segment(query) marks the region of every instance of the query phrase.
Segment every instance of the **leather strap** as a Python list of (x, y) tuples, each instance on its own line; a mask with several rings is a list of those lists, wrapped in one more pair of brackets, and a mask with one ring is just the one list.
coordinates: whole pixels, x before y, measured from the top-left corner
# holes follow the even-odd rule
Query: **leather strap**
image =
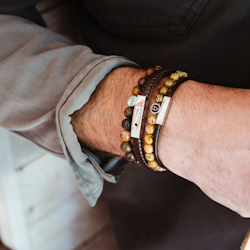
[(155, 159), (160, 167), (165, 168), (163, 169), (167, 169), (161, 161), (158, 154), (158, 139), (161, 127), (162, 127), (162, 125), (156, 124), (155, 125), (154, 139), (153, 143), (154, 151)]
[[(158, 140), (160, 132), (162, 125), (156, 124), (155, 125), (154, 140), (153, 144), (154, 150), (155, 158), (159, 166), (163, 168), (167, 169), (167, 168), (161, 161), (159, 157), (158, 150)], [(188, 78), (180, 78), (176, 83), (171, 89), (167, 96), (172, 97), (177, 88), (184, 82), (190, 79)]]
[[(168, 76), (176, 71), (174, 70), (165, 69), (161, 69), (156, 71), (149, 76), (146, 77), (146, 81), (145, 82), (140, 88), (140, 95), (146, 96), (146, 98), (148, 98), (152, 89), (158, 81), (162, 79), (163, 77)], [(135, 163), (149, 169), (151, 169), (148, 165), (146, 160), (142, 146), (142, 135), (139, 139), (135, 138), (133, 138), (133, 150), (135, 155), (136, 161), (133, 163)], [(145, 127), (145, 120), (143, 116), (142, 126), (141, 130), (143, 134)]]

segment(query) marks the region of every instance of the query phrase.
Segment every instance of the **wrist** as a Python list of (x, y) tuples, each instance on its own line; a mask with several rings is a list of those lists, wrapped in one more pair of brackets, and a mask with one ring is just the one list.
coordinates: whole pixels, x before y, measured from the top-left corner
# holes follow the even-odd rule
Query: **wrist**
[[(247, 97), (249, 90), (235, 89), (205, 84), (193, 81), (187, 81), (180, 86), (173, 97), (173, 101), (167, 121), (160, 134), (159, 141), (159, 154), (161, 159), (166, 167), (176, 174), (192, 181), (196, 181), (197, 175), (193, 173), (195, 168), (205, 169), (217, 165), (222, 155), (227, 155), (223, 161), (224, 163), (231, 157), (232, 153), (228, 148), (240, 147), (246, 142), (237, 140), (242, 137), (241, 134), (246, 133), (248, 128), (243, 121), (243, 118), (248, 109), (248, 105), (245, 105), (243, 110), (241, 104), (248, 101)], [(238, 123), (237, 129), (234, 125)]]
[[(161, 129), (158, 142), (159, 157), (164, 165), (171, 171), (183, 177), (187, 174), (185, 173), (179, 173), (178, 170), (186, 168), (180, 168), (179, 165), (190, 164), (191, 166), (190, 160), (193, 160), (192, 155), (193, 157), (192, 151), (194, 142), (191, 135), (193, 127), (189, 124), (193, 121), (189, 121), (196, 113), (193, 103), (189, 103), (189, 100), (194, 100), (195, 98), (193, 95), (195, 89), (199, 83), (191, 80), (188, 80), (178, 87), (173, 96), (172, 103), (165, 125)], [(192, 116), (189, 116), (190, 108), (192, 111)], [(186, 123), (191, 127), (187, 128)]]
[(73, 128), (78, 137), (79, 141), (83, 143), (91, 148), (117, 155), (124, 156), (120, 148), (121, 141), (120, 136), (122, 129), (121, 124), (124, 117), (124, 109), (128, 106), (127, 101), (132, 94), (132, 90), (137, 84), (139, 79), (145, 75), (145, 71), (140, 69), (125, 67), (115, 69), (107, 75), (98, 86), (86, 104), (72, 115), (72, 122)]

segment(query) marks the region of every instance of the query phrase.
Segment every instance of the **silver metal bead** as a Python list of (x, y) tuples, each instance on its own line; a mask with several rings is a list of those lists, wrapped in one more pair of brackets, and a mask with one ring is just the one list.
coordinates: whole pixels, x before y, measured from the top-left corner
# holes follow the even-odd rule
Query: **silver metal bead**
[(136, 104), (137, 98), (137, 96), (133, 96), (135, 95), (131, 96), (130, 96), (127, 103), (128, 103), (129, 106), (132, 107)]
[(158, 113), (160, 109), (160, 105), (158, 103), (154, 103), (150, 108), (150, 110), (154, 115), (158, 114)]

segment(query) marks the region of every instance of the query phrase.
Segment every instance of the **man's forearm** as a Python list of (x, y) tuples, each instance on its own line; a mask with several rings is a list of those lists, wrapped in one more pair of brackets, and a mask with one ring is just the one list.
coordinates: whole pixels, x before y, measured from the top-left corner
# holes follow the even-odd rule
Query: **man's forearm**
[(185, 83), (176, 91), (171, 109), (165, 127), (163, 127), (159, 140), (160, 157), (165, 165), (173, 172), (193, 182), (201, 188), (209, 197), (246, 217), (250, 217), (250, 206), (249, 202), (250, 188), (250, 128), (250, 90), (228, 88), (204, 84), (192, 81)]
[(78, 136), (78, 139), (83, 143), (87, 145), (91, 148), (117, 155), (123, 156), (124, 155), (120, 148), (121, 141), (120, 134), (122, 132), (122, 128), (121, 124), (123, 119), (125, 119), (124, 112), (125, 108), (128, 106), (127, 101), (132, 94), (133, 87), (136, 86), (139, 78), (145, 76), (145, 71), (138, 69), (126, 67), (122, 67), (114, 70), (104, 78), (91, 97), (87, 104), (83, 106), (83, 108), (73, 114), (72, 122), (74, 130)]
[[(173, 97), (173, 103), (165, 125), (161, 131), (159, 139), (159, 155), (164, 165), (171, 171), (195, 183), (209, 196), (216, 201), (245, 216), (250, 216), (247, 211), (250, 207), (248, 200), (250, 193), (250, 170), (248, 166), (250, 161), (250, 144), (248, 138), (250, 138), (250, 90), (228, 88), (204, 84), (189, 80), (179, 87)], [(106, 77), (92, 96), (89, 102), (83, 108), (73, 115), (72, 123), (81, 141), (96, 149), (119, 155), (124, 155), (120, 149), (120, 134), (122, 130), (121, 122), (124, 118), (123, 112), (127, 105), (127, 100), (131, 93), (133, 87), (137, 85), (138, 79), (145, 75), (145, 71), (123, 67), (115, 70)], [(149, 101), (154, 103), (154, 97), (159, 88), (155, 87)]]

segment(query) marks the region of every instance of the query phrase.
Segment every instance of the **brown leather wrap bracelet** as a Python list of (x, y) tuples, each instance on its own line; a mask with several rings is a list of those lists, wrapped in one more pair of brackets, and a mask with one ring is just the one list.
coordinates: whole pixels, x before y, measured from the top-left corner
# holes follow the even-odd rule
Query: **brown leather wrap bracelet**
[[(159, 166), (163, 168), (167, 169), (167, 168), (161, 161), (159, 157), (158, 150), (158, 140), (160, 132), (162, 125), (156, 124), (155, 125), (154, 140), (153, 144), (155, 156), (155, 158)], [(172, 97), (177, 88), (183, 83), (190, 79), (188, 78), (180, 78), (176, 83), (171, 89), (167, 96)]]
[[(146, 81), (145, 82), (140, 88), (140, 95), (146, 96), (146, 98), (148, 98), (152, 89), (158, 81), (162, 79), (162, 78), (170, 75), (170, 74), (175, 72), (175, 70), (163, 69), (161, 69), (156, 71), (149, 76), (146, 77)], [(151, 167), (149, 167), (146, 160), (145, 161), (144, 151), (142, 147), (142, 136), (139, 137), (141, 138), (133, 138), (133, 148), (136, 160), (134, 163), (135, 163), (149, 169), (151, 169)], [(143, 117), (142, 127), (141, 130), (143, 134), (145, 127), (145, 121)], [(156, 147), (157, 149), (157, 145), (156, 143)]]

